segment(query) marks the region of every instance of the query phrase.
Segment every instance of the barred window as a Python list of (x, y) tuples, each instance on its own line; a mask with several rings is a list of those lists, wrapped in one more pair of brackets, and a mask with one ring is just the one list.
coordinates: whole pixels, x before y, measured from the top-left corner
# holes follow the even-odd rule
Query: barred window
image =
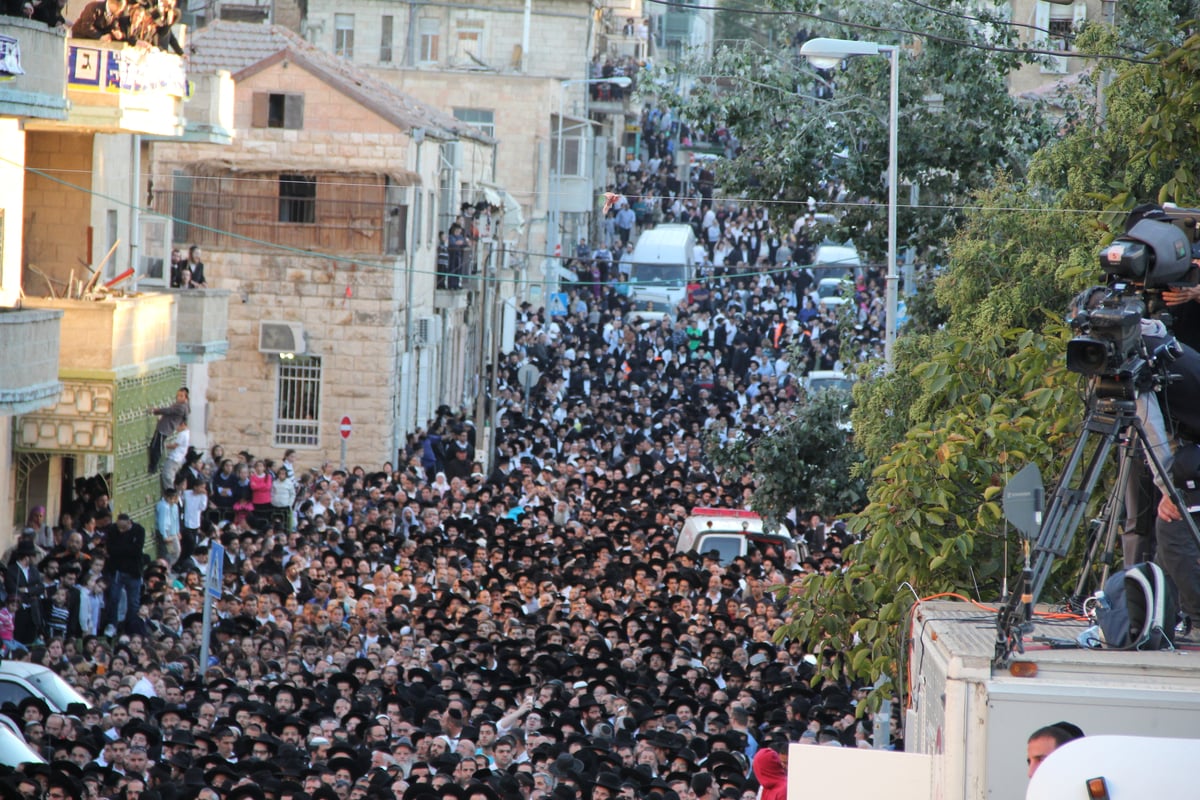
[(275, 417), (274, 424), (274, 447), (294, 446), (305, 447), (315, 447), (319, 445), (319, 428), (321, 397), (321, 358), (317, 356), (298, 356), (293, 358), (281, 358), (277, 364)]
[(286, 223), (314, 224), (316, 220), (317, 181), (314, 177), (290, 174), (281, 174), (279, 181), (279, 200), (278, 221)]

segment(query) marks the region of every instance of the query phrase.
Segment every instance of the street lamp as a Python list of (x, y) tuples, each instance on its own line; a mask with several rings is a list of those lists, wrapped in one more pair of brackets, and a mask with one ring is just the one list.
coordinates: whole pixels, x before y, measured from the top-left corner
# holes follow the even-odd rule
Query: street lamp
[(845, 58), (854, 56), (888, 54), (890, 61), (888, 196), (888, 247), (885, 302), (885, 360), (889, 369), (893, 366), (898, 310), (897, 228), (896, 219), (898, 171), (898, 87), (899, 47), (870, 42), (827, 38), (815, 38), (801, 45), (801, 53), (818, 69), (833, 69)]

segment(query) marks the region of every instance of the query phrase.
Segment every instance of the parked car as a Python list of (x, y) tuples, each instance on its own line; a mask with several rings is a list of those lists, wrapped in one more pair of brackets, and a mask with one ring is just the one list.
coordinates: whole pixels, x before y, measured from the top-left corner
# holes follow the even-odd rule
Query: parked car
[(785, 529), (775, 532), (765, 532), (763, 521), (759, 515), (749, 511), (717, 508), (696, 507), (685, 522), (676, 541), (676, 552), (695, 552), (701, 554), (716, 550), (719, 563), (725, 566), (738, 557), (746, 555), (752, 546), (763, 552), (792, 550), (798, 558), (803, 554), (798, 544)]
[(44, 666), (27, 662), (3, 661), (0, 665), (0, 705), (7, 703), (17, 705), (29, 697), (39, 698), (45, 702), (52, 712), (65, 713), (84, 710), (89, 707), (88, 701), (55, 672)]
[(21, 733), (16, 730), (16, 723), (5, 716), (0, 715), (0, 742), (0, 765), (7, 767), (15, 767), (22, 764), (35, 763), (46, 763), (45, 759), (29, 746)]

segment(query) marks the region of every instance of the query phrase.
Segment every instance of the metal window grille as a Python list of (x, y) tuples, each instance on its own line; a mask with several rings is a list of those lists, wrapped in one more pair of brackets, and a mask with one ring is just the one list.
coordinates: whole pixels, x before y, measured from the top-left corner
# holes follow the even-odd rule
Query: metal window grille
[(301, 175), (281, 174), (279, 181), (279, 201), (278, 222), (312, 224), (316, 222), (316, 205), (317, 183), (315, 178)]
[(321, 397), (321, 358), (316, 356), (300, 356), (292, 359), (281, 359), (278, 364), (276, 384), (277, 394), (274, 427), (274, 447), (292, 446), (313, 447), (319, 446), (319, 428)]

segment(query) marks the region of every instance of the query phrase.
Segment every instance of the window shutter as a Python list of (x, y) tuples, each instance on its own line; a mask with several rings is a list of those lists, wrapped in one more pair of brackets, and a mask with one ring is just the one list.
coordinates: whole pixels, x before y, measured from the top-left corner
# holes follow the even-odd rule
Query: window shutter
[(304, 96), (301, 94), (288, 94), (285, 103), (284, 128), (289, 129), (299, 129), (303, 128), (304, 110)]
[(258, 128), (265, 128), (269, 126), (270, 94), (266, 92), (255, 92), (252, 97), (252, 114), (251, 127)]

